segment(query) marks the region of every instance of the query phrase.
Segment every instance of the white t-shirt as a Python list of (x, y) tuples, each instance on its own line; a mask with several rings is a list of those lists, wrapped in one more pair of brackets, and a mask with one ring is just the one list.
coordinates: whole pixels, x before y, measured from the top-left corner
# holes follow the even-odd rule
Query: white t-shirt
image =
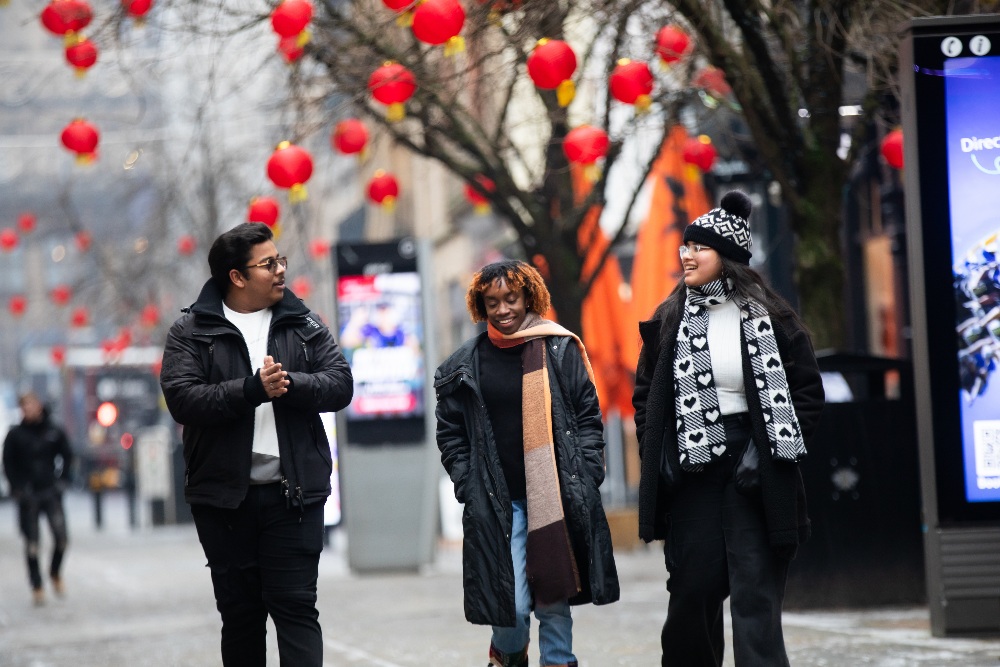
[(721, 304), (709, 306), (708, 342), (720, 411), (724, 416), (748, 411), (743, 375), (740, 308), (732, 299)]
[[(251, 483), (266, 483), (280, 480), (281, 475), (278, 443), (273, 406), (271, 402), (265, 402), (255, 409), (254, 429), (252, 450)], [(248, 351), (252, 369), (256, 372), (260, 369), (267, 354), (267, 344), (272, 312), (270, 308), (250, 313), (239, 313), (223, 304), (224, 316), (240, 330)]]

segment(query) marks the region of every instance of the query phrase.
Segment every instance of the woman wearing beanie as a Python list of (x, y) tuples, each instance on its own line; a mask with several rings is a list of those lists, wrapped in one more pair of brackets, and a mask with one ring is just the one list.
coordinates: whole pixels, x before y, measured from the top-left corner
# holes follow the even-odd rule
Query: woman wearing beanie
[(633, 399), (641, 459), (639, 530), (643, 540), (663, 539), (670, 597), (661, 636), (663, 665), (694, 667), (722, 665), (724, 649), (723, 602), (730, 597), (735, 664), (739, 667), (788, 666), (781, 626), (781, 609), (789, 561), (809, 533), (802, 479), (797, 465), (805, 456), (825, 398), (809, 334), (790, 306), (751, 267), (750, 200), (743, 192), (733, 191), (724, 196), (720, 205), (686, 227), (680, 252), (684, 277), (650, 320), (639, 324), (642, 344)]
[(453, 482), (457, 499), (463, 504), (463, 554), (465, 613), (469, 622), (494, 626), (488, 664), (497, 667), (527, 667), (531, 609), (538, 621), (539, 666), (576, 666), (572, 646), (571, 604), (616, 602), (620, 593), (608, 526), (598, 488), (604, 479), (603, 424), (588, 357), (579, 337), (540, 316), (549, 309), (550, 296), (537, 270), (522, 261), (501, 261), (487, 266), (474, 276), (465, 298), (473, 322), (487, 322), (487, 331), (464, 343), (435, 373), (437, 440), (444, 466)]

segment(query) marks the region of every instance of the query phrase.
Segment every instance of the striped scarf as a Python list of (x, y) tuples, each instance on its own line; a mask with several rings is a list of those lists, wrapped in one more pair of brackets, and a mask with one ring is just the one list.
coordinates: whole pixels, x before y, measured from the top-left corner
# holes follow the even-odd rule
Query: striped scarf
[(545, 338), (549, 336), (570, 336), (576, 341), (592, 381), (593, 373), (584, 346), (577, 336), (554, 322), (542, 319), (537, 313), (530, 312), (520, 330), (513, 334), (504, 335), (488, 323), (488, 335), (491, 342), (499, 348), (510, 348), (522, 345), (522, 414), (528, 525), (526, 574), (537, 603), (545, 605), (569, 599), (581, 590), (579, 571), (574, 555), (563, 510), (553, 436), (551, 388), (549, 384)]
[[(720, 410), (708, 342), (709, 306), (720, 304), (734, 298), (730, 281), (720, 279), (698, 287), (688, 287), (683, 315), (679, 325), (674, 365), (675, 402), (679, 459), (684, 470), (698, 471), (711, 461), (713, 452), (725, 447), (726, 435)], [(805, 457), (806, 452), (769, 314), (765, 306), (755, 299), (736, 298), (741, 312), (741, 336), (749, 358), (769, 440), (772, 458), (789, 461), (799, 461)]]

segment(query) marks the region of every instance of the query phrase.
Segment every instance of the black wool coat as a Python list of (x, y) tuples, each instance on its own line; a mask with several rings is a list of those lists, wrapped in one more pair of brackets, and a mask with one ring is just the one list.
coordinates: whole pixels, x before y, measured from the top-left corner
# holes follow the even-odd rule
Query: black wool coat
[[(639, 324), (642, 347), (638, 364), (633, 402), (641, 462), (639, 498), (639, 535), (645, 542), (666, 538), (669, 522), (671, 491), (660, 472), (661, 460), (665, 448), (673, 479), (681, 479), (682, 471), (678, 458), (673, 365), (680, 312), (667, 317), (661, 307), (654, 318)], [(772, 548), (786, 555), (793, 555), (796, 548), (808, 538), (810, 529), (802, 478), (797, 464), (772, 460), (762, 411), (748, 354), (743, 345), (743, 373), (754, 441), (757, 445), (761, 469), (761, 490), (766, 524)], [(808, 334), (793, 321), (780, 321), (772, 312), (771, 316), (793, 403), (808, 453), (814, 454), (809, 445), (825, 401), (822, 381)]]
[[(434, 383), (437, 396), (437, 441), (445, 468), (453, 482), (456, 497), (463, 505), (463, 573), (465, 617), (472, 623), (509, 627), (515, 624), (514, 575), (510, 549), (512, 506), (479, 384), (490, 379), (480, 377), (477, 345), (485, 333), (466, 342), (436, 370)], [(583, 589), (569, 604), (605, 604), (617, 601), (620, 593), (609, 528), (598, 489), (605, 475), (603, 425), (596, 393), (574, 339), (564, 336), (546, 337), (547, 362), (552, 398), (552, 425), (563, 508)]]

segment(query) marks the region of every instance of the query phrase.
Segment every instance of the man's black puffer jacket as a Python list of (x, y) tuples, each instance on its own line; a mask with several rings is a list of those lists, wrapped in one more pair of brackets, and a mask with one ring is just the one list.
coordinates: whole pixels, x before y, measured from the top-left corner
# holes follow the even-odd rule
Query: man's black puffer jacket
[[(268, 400), (258, 373), (254, 373), (245, 343), (237, 327), (224, 317), (220, 292), (210, 279), (196, 301), (170, 329), (165, 347), (160, 380), (168, 408), (174, 419), (183, 426), (186, 502), (235, 509), (242, 501), (249, 487), (255, 408)], [(286, 394), (273, 401), (283, 480), (289, 501), (300, 506), (324, 500), (330, 495), (331, 449), (319, 414), (344, 409), (353, 398), (353, 378), (348, 364), (328, 328), (287, 288), (281, 301), (273, 307), (266, 351), (287, 371), (291, 383)]]

